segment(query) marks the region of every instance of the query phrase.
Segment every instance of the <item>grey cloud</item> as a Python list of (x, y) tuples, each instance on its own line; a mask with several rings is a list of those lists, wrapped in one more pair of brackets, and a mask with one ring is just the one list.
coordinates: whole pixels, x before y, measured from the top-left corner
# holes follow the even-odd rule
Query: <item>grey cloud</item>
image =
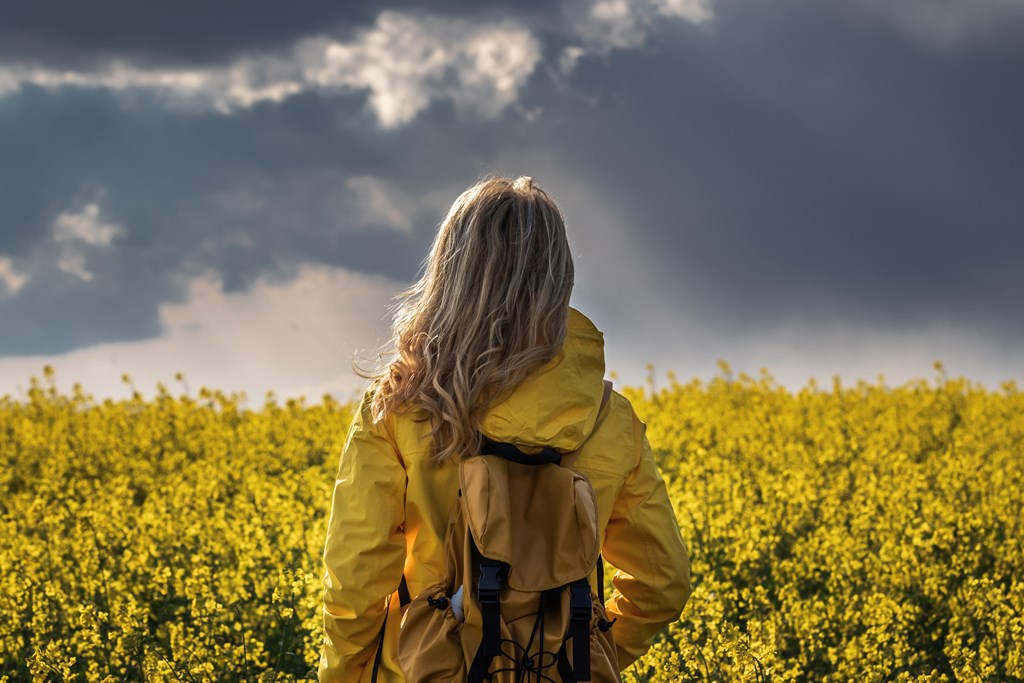
[(505, 0), (487, 3), (486, 7), (461, 0), (431, 1), (429, 8), (412, 0), (392, 0), (384, 3), (316, 2), (297, 7), (267, 0), (224, 0), (215, 4), (191, 0), (169, 3), (140, 3), (127, 0), (109, 0), (100, 7), (61, 0), (41, 0), (29, 3), (5, 3), (0, 6), (0, 62), (29, 61), (47, 65), (85, 67), (119, 56), (142, 66), (219, 64), (239, 54), (282, 51), (304, 36), (327, 33), (342, 39), (372, 22), (382, 9), (392, 9), (454, 18), (468, 15), (499, 16), (514, 14), (542, 25), (552, 12), (548, 3)]
[(960, 0), (905, 0), (901, 2), (889, 2), (885, 0), (861, 0), (858, 9), (865, 10), (882, 19), (888, 20), (898, 30), (927, 46), (939, 49), (956, 49), (966, 44), (978, 45), (1000, 38), (1019, 30), (1024, 22), (1024, 5), (1014, 0), (972, 0), (968, 2)]
[[(127, 112), (106, 92), (64, 91), (54, 94), (31, 88), (0, 106), (0, 129), (19, 130), (19, 135), (0, 139), (0, 216), (0, 254), (11, 257), (18, 271), (32, 274), (16, 296), (0, 296), (0, 354), (56, 353), (103, 341), (134, 340), (158, 334), (157, 306), (182, 299), (186, 277), (211, 268), (222, 274), (226, 291), (243, 290), (263, 274), (287, 276), (302, 262), (319, 262), (404, 281), (414, 277), (438, 222), (465, 181), (480, 171), (474, 165), (477, 154), (489, 155), (498, 143), (486, 122), (460, 121), (449, 104), (433, 107), (410, 129), (381, 132), (359, 96), (295, 97), (278, 106), (262, 106), (236, 117), (209, 115), (182, 117), (142, 104)], [(59, 256), (50, 230), (54, 219), (63, 209), (96, 199), (105, 215), (127, 231), (106, 248), (85, 250), (86, 268), (96, 276), (86, 283), (55, 267)], [(410, 230), (404, 232), (384, 226), (354, 203), (348, 178), (381, 178), (402, 202)]]
[[(157, 307), (182, 297), (184, 277), (210, 267), (223, 274), (228, 290), (242, 290), (267, 272), (285, 278), (303, 261), (321, 262), (408, 282), (415, 274), (447, 205), (478, 175), (511, 150), (542, 150), (628, 222), (631, 264), (642, 263), (662, 297), (656, 302), (736, 335), (780, 320), (849, 321), (893, 329), (946, 320), (1008, 336), (1024, 321), (1018, 298), (1024, 276), (1024, 203), (1021, 197), (1024, 97), (1017, 83), (1024, 64), (1020, 25), (1008, 18), (982, 40), (961, 41), (953, 51), (918, 42), (859, 0), (837, 3), (718, 1), (711, 27), (677, 22), (650, 30), (645, 46), (582, 58), (568, 79), (553, 73), (562, 40), (571, 40), (571, 26), (539, 3), (515, 16), (544, 36), (548, 62), (528, 80), (515, 107), (489, 122), (466, 119), (447, 101), (435, 102), (406, 127), (382, 131), (366, 105), (366, 96), (305, 93), (230, 116), (172, 113), (142, 92), (127, 105), (109, 93), (72, 90), (49, 92), (30, 86), (0, 102), (0, 137), (0, 255), (36, 270), (16, 296), (0, 296), (0, 354), (54, 353), (101, 341), (136, 339), (158, 334)], [(154, 23), (166, 9), (126, 9), (125, 22), (101, 26), (35, 18), (30, 8), (0, 10), (0, 59), (45, 53), (81, 62), (123, 54), (144, 63), (213, 62), (245, 50), (271, 50), (330, 25), (342, 31), (372, 22), (377, 6), (316, 11), (278, 23), (271, 5), (245, 5), (189, 35), (187, 21)], [(103, 210), (128, 233), (86, 256), (96, 279), (86, 283), (55, 269), (47, 232), (55, 214), (99, 192)], [(354, 201), (346, 182), (353, 177), (378, 178), (395, 191), (410, 230), (391, 229)], [(585, 224), (576, 224), (576, 240), (592, 250)], [(461, 15), (462, 5), (452, 1), (431, 11)], [(512, 13), (509, 5), (479, 11), (496, 17)], [(631, 296), (631, 273), (621, 272), (623, 296)]]
[(992, 329), (1020, 329), (1024, 314), (1018, 295), (1024, 274), (1024, 201), (1017, 189), (1024, 170), (1016, 150), (1024, 149), (1024, 97), (1015, 85), (1024, 66), (1024, 42), (1009, 38), (954, 55), (935, 55), (878, 24), (849, 21), (848, 9), (821, 4), (745, 3), (719, 7), (715, 33), (693, 30), (658, 34), (643, 51), (614, 55), (608, 62), (582, 61), (576, 80), (600, 98), (599, 105), (561, 114), (576, 123), (557, 132), (560, 145), (604, 196), (611, 196), (635, 222), (636, 248), (646, 254), (651, 270), (682, 309), (735, 333), (786, 319), (859, 319), (904, 328), (940, 317)]
[(173, 3), (143, 4), (122, 0), (104, 3), (103, 9), (79, 3), (43, 0), (31, 3), (5, 3), (0, 6), (0, 61), (31, 61), (46, 64), (82, 67), (113, 57), (124, 57), (142, 65), (165, 64), (201, 64), (221, 61), (244, 50), (273, 50), (282, 48), (298, 37), (329, 27), (336, 31), (349, 30), (372, 19), (376, 10), (371, 6), (355, 3), (311, 3), (300, 11), (273, 2), (229, 0), (215, 5), (189, 0)]

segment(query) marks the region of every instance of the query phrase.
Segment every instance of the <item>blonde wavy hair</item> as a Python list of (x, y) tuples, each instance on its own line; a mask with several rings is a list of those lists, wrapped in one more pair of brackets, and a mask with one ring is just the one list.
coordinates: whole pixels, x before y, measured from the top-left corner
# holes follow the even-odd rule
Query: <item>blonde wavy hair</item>
[(483, 440), (477, 429), (489, 406), (522, 382), (530, 371), (552, 360), (566, 337), (570, 295), (574, 284), (574, 268), (562, 213), (554, 201), (526, 175), (516, 178), (487, 175), (461, 193), (441, 222), (417, 283), (400, 294), (394, 317), (391, 360), (364, 377), (371, 378), (371, 412), (375, 423), (392, 414), (423, 410), (431, 423), (432, 462), (437, 465), (479, 452)]

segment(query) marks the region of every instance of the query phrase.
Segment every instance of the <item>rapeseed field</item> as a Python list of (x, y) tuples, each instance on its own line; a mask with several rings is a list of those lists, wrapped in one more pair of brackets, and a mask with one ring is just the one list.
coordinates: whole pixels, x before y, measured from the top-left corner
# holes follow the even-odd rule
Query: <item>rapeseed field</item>
[[(944, 374), (893, 387), (877, 382), (786, 390), (765, 371), (752, 378), (721, 363), (718, 377), (681, 384), (670, 373), (668, 384), (620, 388), (635, 404), (666, 479), (693, 562), (694, 593), (681, 618), (626, 675), (627, 681), (1024, 681), (1024, 395), (1013, 381), (992, 390)], [(161, 384), (154, 398), (98, 402), (76, 385), (69, 396), (56, 391), (53, 368), (47, 366), (22, 397), (0, 397), (0, 681), (290, 681), (314, 678), (320, 639), (320, 557), (334, 475), (352, 409), (328, 397), (316, 404), (265, 396), (261, 407), (247, 409), (243, 397), (206, 388), (174, 396)]]

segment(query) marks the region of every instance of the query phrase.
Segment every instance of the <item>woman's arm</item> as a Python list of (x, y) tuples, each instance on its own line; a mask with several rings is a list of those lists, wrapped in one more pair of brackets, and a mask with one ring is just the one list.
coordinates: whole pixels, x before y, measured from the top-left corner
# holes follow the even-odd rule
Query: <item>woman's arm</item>
[(337, 471), (324, 550), (323, 609), (324, 638), (318, 673), (319, 683), (344, 683), (358, 681), (365, 667), (372, 664), (385, 611), (385, 599), (397, 589), (404, 567), (406, 544), (403, 528), (407, 473), (393, 440), (381, 424), (372, 424), (367, 393), (359, 404), (348, 433)]
[(613, 628), (620, 670), (625, 669), (648, 650), (656, 633), (678, 618), (691, 593), (689, 557), (663, 480), (655, 462), (645, 433), (646, 425), (634, 416), (634, 444), (639, 455), (635, 466), (627, 478), (615, 504), (607, 527), (602, 552), (609, 563), (618, 569), (612, 580), (615, 590), (606, 604), (608, 617), (617, 619)]

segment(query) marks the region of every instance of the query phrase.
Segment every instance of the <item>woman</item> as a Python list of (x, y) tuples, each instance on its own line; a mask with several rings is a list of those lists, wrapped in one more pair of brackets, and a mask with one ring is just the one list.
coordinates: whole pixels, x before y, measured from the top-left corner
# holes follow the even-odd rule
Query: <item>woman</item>
[(562, 214), (548, 195), (527, 177), (487, 177), (461, 193), (438, 229), (421, 279), (408, 291), (394, 321), (395, 357), (376, 374), (357, 409), (339, 462), (324, 552), (324, 639), (319, 668), (320, 683), (371, 681), (382, 623), (384, 627), (377, 681), (404, 681), (395, 655), (400, 620), (398, 599), (392, 599), (403, 575), (413, 596), (445, 575), (443, 538), (458, 489), (458, 459), (479, 452), (483, 439), (570, 452), (587, 443), (571, 466), (588, 478), (596, 492), (604, 558), (617, 569), (606, 608), (614, 628), (619, 668), (624, 669), (648, 650), (657, 631), (677, 619), (690, 594), (689, 561), (667, 493), (640, 421), (627, 399), (615, 391), (599, 415), (605, 371), (602, 334), (584, 314), (569, 306), (574, 270)]

